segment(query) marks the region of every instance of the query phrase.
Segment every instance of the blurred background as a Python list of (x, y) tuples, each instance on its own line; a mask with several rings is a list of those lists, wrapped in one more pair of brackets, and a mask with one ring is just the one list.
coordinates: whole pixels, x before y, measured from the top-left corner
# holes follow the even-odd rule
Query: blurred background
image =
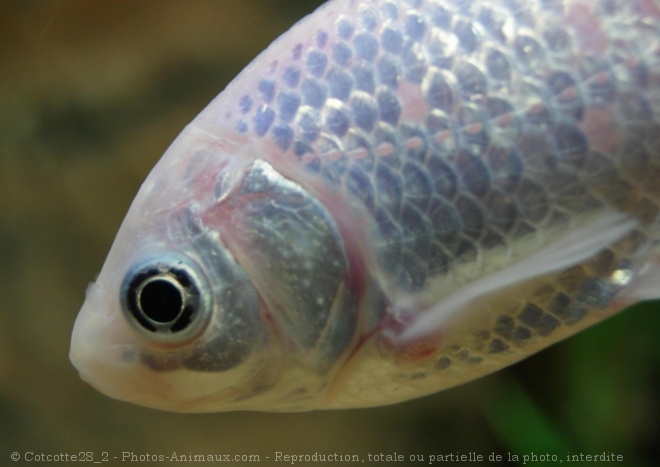
[(81, 381), (68, 359), (69, 336), (87, 285), (98, 273), (120, 223), (143, 178), (177, 134), (257, 53), (304, 15), (316, 9), (321, 0), (224, 0), (220, 1), (68, 0), (56, 1), (0, 0), (0, 464), (9, 466), (11, 452), (59, 453), (94, 452), (97, 460), (107, 451), (110, 465), (120, 463), (122, 452), (141, 454), (259, 454), (262, 466), (273, 463), (276, 450), (289, 454), (337, 453), (361, 455), (387, 453), (424, 455), (472, 452), (521, 455), (612, 452), (624, 456), (624, 465), (649, 466), (660, 463), (660, 303), (640, 305), (504, 371), (472, 383), (408, 403), (373, 409), (293, 414), (227, 413), (200, 415), (169, 414), (110, 400)]

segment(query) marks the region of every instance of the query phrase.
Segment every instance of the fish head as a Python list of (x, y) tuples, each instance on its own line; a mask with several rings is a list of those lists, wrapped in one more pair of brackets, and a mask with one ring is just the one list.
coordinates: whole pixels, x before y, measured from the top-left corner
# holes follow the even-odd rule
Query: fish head
[(269, 152), (253, 142), (237, 142), (211, 135), (193, 125), (184, 130), (149, 175), (132, 204), (97, 280), (88, 289), (86, 299), (74, 326), (70, 357), (83, 379), (108, 396), (154, 408), (183, 412), (234, 410), (307, 410), (322, 402), (322, 395), (356, 337), (357, 317), (364, 288), (350, 271), (338, 226), (318, 198), (258, 156)]

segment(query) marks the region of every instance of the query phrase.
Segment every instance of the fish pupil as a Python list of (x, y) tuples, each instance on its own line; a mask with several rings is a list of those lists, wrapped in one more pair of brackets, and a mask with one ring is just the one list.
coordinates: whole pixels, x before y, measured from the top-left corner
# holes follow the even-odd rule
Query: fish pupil
[(206, 325), (210, 316), (210, 304), (208, 298), (208, 285), (193, 263), (183, 259), (168, 257), (164, 258), (160, 257), (143, 262), (130, 269), (124, 280), (121, 290), (122, 308), (129, 321), (141, 332), (145, 332), (149, 336), (168, 343), (184, 342)]
[(150, 279), (143, 284), (138, 297), (138, 307), (141, 312), (153, 321), (160, 323), (168, 323), (176, 319), (182, 311), (184, 304), (184, 296), (185, 292), (172, 276), (164, 276)]

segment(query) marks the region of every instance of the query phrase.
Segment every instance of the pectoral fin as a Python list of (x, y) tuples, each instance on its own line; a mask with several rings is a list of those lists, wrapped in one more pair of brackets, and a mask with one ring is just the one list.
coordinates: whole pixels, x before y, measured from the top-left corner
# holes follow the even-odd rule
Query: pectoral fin
[[(474, 281), (450, 294), (435, 305), (420, 313), (401, 334), (398, 339), (404, 342), (436, 332), (447, 320), (465, 309), (474, 301), (496, 291), (548, 274), (566, 269), (586, 261), (608, 246), (619, 240), (632, 231), (638, 224), (637, 220), (625, 214), (613, 213), (598, 218), (570, 232), (536, 252), (505, 268)], [(660, 277), (660, 268), (655, 268), (650, 283), (657, 284)], [(648, 287), (640, 287), (638, 293), (643, 295)], [(654, 289), (655, 297), (658, 289)]]

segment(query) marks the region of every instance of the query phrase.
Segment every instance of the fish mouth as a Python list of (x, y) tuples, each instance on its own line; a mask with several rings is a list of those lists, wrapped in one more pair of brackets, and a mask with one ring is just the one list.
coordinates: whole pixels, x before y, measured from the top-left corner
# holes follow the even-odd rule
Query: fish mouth
[(125, 318), (119, 307), (119, 300), (110, 301), (104, 291), (95, 284), (91, 284), (88, 290), (86, 299), (74, 323), (69, 354), (70, 361), (78, 371), (81, 379), (106, 396), (117, 400), (160, 410), (183, 412), (197, 411), (194, 400), (187, 400), (186, 395), (194, 392), (186, 380), (185, 375), (179, 372), (156, 372), (143, 362), (146, 345)]
[(73, 327), (69, 355), (70, 361), (78, 371), (82, 380), (86, 382), (102, 393), (112, 398), (129, 401), (135, 400), (135, 392), (126, 387), (126, 382), (134, 377), (129, 374), (135, 371), (138, 342), (133, 338), (133, 334), (118, 312), (112, 308), (119, 305), (107, 300), (108, 294), (93, 282), (87, 289), (86, 300), (77, 316)]
[[(89, 325), (93, 322), (84, 306), (74, 324), (69, 355), (70, 361), (78, 371), (81, 379), (99, 392), (111, 398), (122, 401), (144, 406), (166, 409), (162, 403), (155, 402), (164, 399), (163, 394), (156, 395), (159, 385), (164, 390), (162, 381), (157, 381), (139, 362), (139, 345), (135, 342), (131, 342), (124, 337), (119, 339), (122, 334), (121, 330), (116, 328), (112, 330), (106, 325), (103, 335), (93, 331), (94, 327)], [(127, 325), (123, 331), (124, 335), (131, 335)]]

